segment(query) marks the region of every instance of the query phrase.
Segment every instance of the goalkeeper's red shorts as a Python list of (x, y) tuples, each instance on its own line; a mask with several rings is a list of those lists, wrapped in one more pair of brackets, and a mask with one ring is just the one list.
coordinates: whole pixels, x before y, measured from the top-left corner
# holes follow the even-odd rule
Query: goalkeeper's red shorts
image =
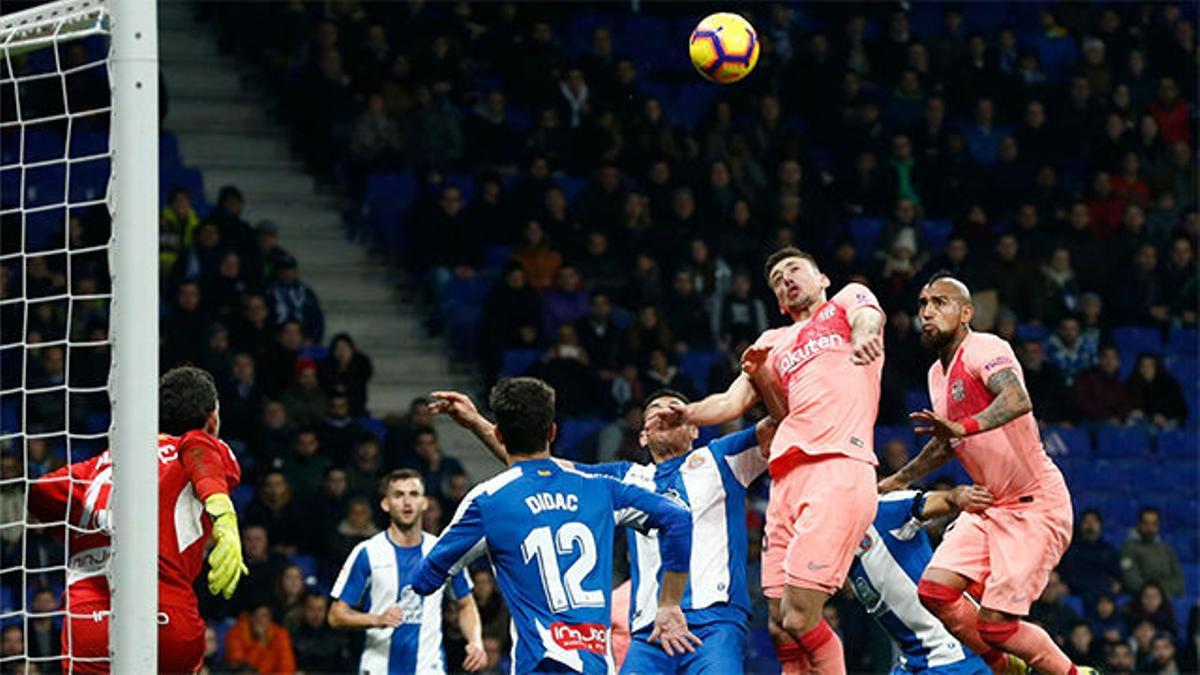
[[(79, 673), (86, 674), (111, 672), (108, 650), (109, 642), (109, 612), (107, 608), (92, 608), (85, 606), (72, 606), (70, 622), (64, 624), (61, 635), (63, 655), (63, 667), (64, 673)], [(205, 647), (205, 625), (196, 608), (180, 608), (160, 607), (158, 615), (158, 673), (195, 673), (202, 665)]]

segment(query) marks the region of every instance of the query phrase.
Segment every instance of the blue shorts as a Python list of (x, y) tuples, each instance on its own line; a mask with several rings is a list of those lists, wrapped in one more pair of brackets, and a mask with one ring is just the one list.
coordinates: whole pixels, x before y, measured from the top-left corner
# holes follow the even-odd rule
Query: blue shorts
[(747, 631), (743, 625), (721, 621), (693, 627), (692, 632), (703, 641), (693, 652), (669, 657), (659, 644), (647, 642), (649, 631), (645, 631), (632, 637), (621, 671), (621, 675), (637, 675), (653, 673), (711, 673), (715, 675), (730, 673), (739, 674), (743, 672), (743, 659), (747, 650)]
[(983, 659), (972, 653), (967, 659), (950, 664), (921, 668), (909, 668), (897, 663), (891, 671), (891, 675), (911, 675), (915, 673), (930, 675), (990, 675), (992, 671)]

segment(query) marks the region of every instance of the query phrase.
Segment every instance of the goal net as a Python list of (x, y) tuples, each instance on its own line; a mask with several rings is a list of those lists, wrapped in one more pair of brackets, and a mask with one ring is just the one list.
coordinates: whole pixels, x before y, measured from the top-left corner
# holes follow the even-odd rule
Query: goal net
[[(147, 280), (125, 275), (128, 255), (147, 248), (120, 235), (131, 220), (115, 208), (136, 181), (144, 197), (128, 204), (133, 215), (157, 208), (157, 161), (150, 162), (150, 174), (125, 168), (157, 146), (156, 81), (152, 83), (150, 142), (125, 153), (117, 119), (122, 106), (114, 60), (114, 17), (122, 5), (98, 0), (64, 0), (0, 15), (0, 461), (0, 627), (3, 631), (0, 672), (54, 672), (63, 668), (60, 638), (69, 646), (72, 634), (67, 586), (84, 578), (105, 575), (117, 594), (121, 577), (114, 578), (120, 557), (136, 558), (143, 581), (156, 579), (155, 560), (136, 550), (130, 556), (110, 554), (128, 542), (120, 523), (106, 517), (70, 518), (42, 522), (28, 515), (30, 485), (62, 466), (83, 461), (113, 446), (113, 507), (124, 487), (117, 464), (131, 432), (146, 434), (144, 420), (121, 432), (122, 411), (134, 407), (114, 393), (147, 391), (145, 384), (126, 386), (128, 370), (154, 378), (157, 358), (157, 307), (149, 307), (150, 321), (136, 333), (127, 330), (118, 315), (124, 311), (146, 316), (122, 287)], [(70, 538), (91, 534), (114, 541), (103, 556), (71, 554)], [(149, 583), (149, 602), (139, 616), (143, 636), (153, 642), (154, 583)], [(143, 526), (156, 536), (156, 509), (152, 493)], [(112, 645), (115, 652), (121, 598), (114, 596)], [(139, 297), (158, 302), (154, 273)], [(142, 221), (142, 238), (156, 238), (156, 220)], [(149, 331), (151, 348), (142, 356), (129, 351), (146, 342)], [(141, 261), (156, 270), (156, 248)], [(154, 412), (145, 448), (153, 448)], [(125, 462), (127, 472), (146, 471), (135, 462)], [(158, 408), (154, 396), (142, 401), (143, 407)], [(141, 504), (144, 490), (133, 491)]]

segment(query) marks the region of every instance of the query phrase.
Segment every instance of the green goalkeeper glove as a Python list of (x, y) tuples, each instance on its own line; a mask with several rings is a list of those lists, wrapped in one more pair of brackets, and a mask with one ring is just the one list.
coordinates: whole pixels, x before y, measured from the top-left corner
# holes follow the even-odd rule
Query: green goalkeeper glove
[(242, 576), (250, 573), (243, 561), (239, 530), (236, 513), (230, 498), (227, 494), (215, 493), (206, 499), (204, 507), (213, 520), (212, 534), (216, 543), (208, 557), (210, 568), (208, 576), (208, 588), (213, 595), (223, 595), (226, 599), (230, 599)]

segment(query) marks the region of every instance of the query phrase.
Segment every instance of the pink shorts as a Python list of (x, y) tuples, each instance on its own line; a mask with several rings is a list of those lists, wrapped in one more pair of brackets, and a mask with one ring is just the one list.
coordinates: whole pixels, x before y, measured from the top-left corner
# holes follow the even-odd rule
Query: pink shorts
[(1030, 500), (992, 508), (980, 513), (962, 513), (948, 528), (928, 567), (947, 570), (984, 585), (980, 604), (986, 608), (1019, 616), (1027, 615), (1032, 604), (1045, 588), (1051, 573), (1068, 547), (1072, 535), (1073, 515), (1069, 495), (1064, 490), (1025, 499)]
[(856, 551), (875, 515), (877, 502), (875, 470), (869, 463), (842, 455), (808, 456), (797, 450), (771, 463), (772, 482), (762, 558), (762, 583), (764, 595), (771, 598), (782, 598), (785, 585), (834, 593), (842, 588)]

